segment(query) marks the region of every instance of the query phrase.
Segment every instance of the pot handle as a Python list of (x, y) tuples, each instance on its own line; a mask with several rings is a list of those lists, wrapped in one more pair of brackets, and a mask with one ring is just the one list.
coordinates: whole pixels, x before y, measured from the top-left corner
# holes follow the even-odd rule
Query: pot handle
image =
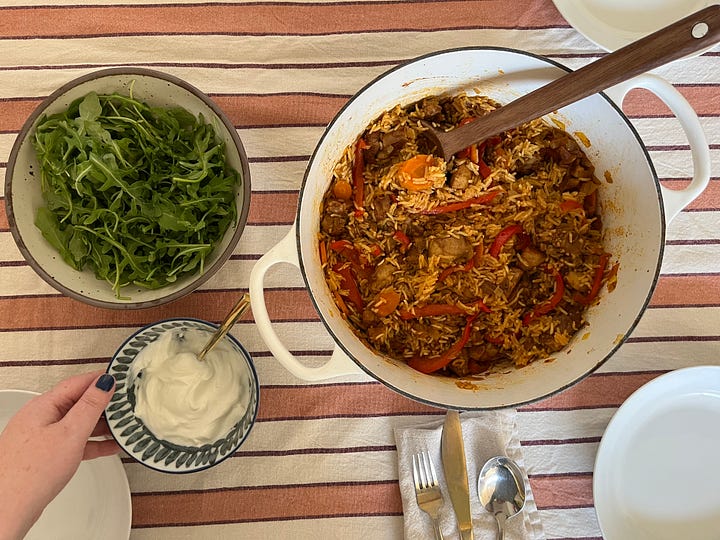
[(272, 266), (282, 263), (288, 263), (300, 268), (295, 240), (296, 230), (294, 225), (287, 235), (277, 244), (258, 260), (251, 271), (249, 283), (249, 290), (255, 323), (264, 341), (277, 360), (289, 371), (298, 378), (308, 381), (317, 381), (345, 375), (355, 375), (363, 373), (360, 369), (340, 348), (336, 346), (328, 362), (321, 367), (308, 367), (298, 360), (281, 341), (274, 330), (268, 313), (264, 295), (264, 278), (266, 273)]
[(709, 147), (702, 127), (696, 113), (681, 93), (663, 78), (650, 74), (644, 74), (614, 86), (606, 91), (607, 95), (620, 106), (628, 92), (634, 88), (643, 88), (649, 90), (664, 102), (678, 119), (689, 143), (693, 164), (693, 177), (689, 185), (683, 189), (673, 190), (660, 185), (665, 214), (666, 224), (674, 218), (707, 187), (710, 179), (710, 156)]

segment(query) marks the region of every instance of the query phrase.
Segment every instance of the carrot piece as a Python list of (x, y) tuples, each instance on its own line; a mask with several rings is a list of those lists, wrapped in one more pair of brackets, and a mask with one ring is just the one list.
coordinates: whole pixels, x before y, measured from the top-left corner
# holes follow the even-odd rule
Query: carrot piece
[(438, 159), (433, 156), (424, 154), (419, 154), (402, 163), (399, 169), (401, 186), (409, 191), (423, 191), (432, 188), (433, 184), (431, 179), (427, 178), (427, 168), (433, 166), (438, 166)]
[(475, 266), (481, 266), (485, 248), (484, 244), (481, 240), (475, 248), (473, 257)]
[(391, 288), (387, 290), (383, 291), (378, 295), (378, 299), (372, 304), (371, 309), (380, 317), (386, 317), (395, 311), (400, 302), (401, 298), (400, 294)]
[(320, 242), (319, 243), (319, 249), (321, 264), (322, 265), (324, 266), (327, 262), (327, 252), (326, 243), (322, 241)]
[(353, 193), (353, 189), (349, 182), (342, 180), (338, 180), (333, 186), (333, 194), (337, 199), (348, 200), (352, 199)]
[(560, 210), (564, 213), (570, 212), (576, 210), (582, 209), (583, 207), (581, 203), (571, 199), (563, 201), (560, 205)]

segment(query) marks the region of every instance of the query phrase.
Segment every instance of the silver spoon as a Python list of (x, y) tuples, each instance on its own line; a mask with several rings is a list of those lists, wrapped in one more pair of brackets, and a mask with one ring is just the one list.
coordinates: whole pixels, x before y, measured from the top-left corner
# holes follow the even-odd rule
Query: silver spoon
[(497, 522), (499, 531), (499, 540), (504, 540), (505, 521), (520, 512), (524, 506), (526, 497), (524, 479), (522, 472), (517, 464), (509, 458), (502, 456), (497, 456), (487, 461), (480, 472), (478, 480), (478, 493), (480, 501), (484, 508), (494, 516)]
[(248, 293), (245, 293), (239, 300), (225, 318), (213, 335), (210, 340), (198, 354), (197, 357), (199, 361), (203, 361), (208, 352), (224, 337), (237, 320), (250, 306), (250, 298)]
[(435, 128), (426, 122), (422, 123), (428, 128), (423, 134), (438, 149), (434, 152), (447, 160), (464, 148), (551, 112), (653, 69), (711, 46), (720, 41), (720, 5), (712, 5), (597, 60), (509, 103), (471, 122), (445, 132)]

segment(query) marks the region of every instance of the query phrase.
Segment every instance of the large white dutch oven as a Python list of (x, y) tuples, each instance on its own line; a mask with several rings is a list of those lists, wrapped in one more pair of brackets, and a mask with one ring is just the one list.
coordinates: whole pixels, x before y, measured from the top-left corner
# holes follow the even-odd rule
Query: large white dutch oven
[[(380, 113), (398, 104), (405, 105), (427, 96), (475, 91), (505, 104), (570, 71), (558, 63), (521, 51), (482, 47), (444, 51), (424, 56), (387, 72), (356, 94), (332, 121), (321, 138), (310, 161), (302, 185), (296, 221), (288, 235), (257, 262), (250, 276), (250, 294), (257, 327), (275, 357), (293, 374), (305, 380), (321, 380), (363, 371), (405, 396), (430, 404), (464, 411), (514, 406), (543, 398), (572, 385), (606, 361), (631, 333), (646, 307), (657, 282), (663, 254), (666, 223), (702, 192), (710, 179), (709, 150), (697, 116), (681, 95), (662, 79), (646, 74), (603, 94), (594, 95), (552, 114), (570, 133), (583, 132), (592, 144), (586, 150), (600, 180), (608, 170), (614, 182), (602, 182), (600, 193), (606, 248), (620, 264), (616, 289), (610, 293), (602, 291), (599, 303), (588, 310), (588, 325), (551, 361), (538, 361), (522, 369), (493, 374), (469, 385), (450, 378), (421, 374), (403, 363), (373, 353), (355, 336), (337, 308), (324, 281), (317, 241), (321, 200), (332, 179), (332, 169), (344, 151)], [(337, 347), (325, 366), (309, 367), (300, 362), (277, 337), (264, 304), (263, 283), (267, 269), (279, 263), (291, 263), (300, 269), (313, 302)], [(618, 105), (632, 87), (645, 87), (663, 100), (676, 115), (690, 143), (693, 161), (693, 179), (686, 189), (673, 192), (660, 185), (649, 155), (638, 135)]]

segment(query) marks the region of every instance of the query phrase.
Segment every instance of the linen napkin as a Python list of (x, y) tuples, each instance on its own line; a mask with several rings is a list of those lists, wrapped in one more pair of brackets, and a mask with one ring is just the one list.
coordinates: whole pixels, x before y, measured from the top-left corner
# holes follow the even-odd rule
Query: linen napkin
[[(497, 525), (494, 517), (482, 507), (478, 499), (477, 481), (480, 470), (488, 458), (504, 455), (514, 460), (525, 471), (522, 451), (516, 435), (514, 409), (485, 412), (469, 412), (460, 414), (467, 466), (474, 538), (495, 538), (497, 534)], [(444, 417), (442, 419), (394, 429), (399, 462), (398, 467), (399, 481), (404, 513), (404, 530), (406, 539), (433, 538), (432, 520), (417, 504), (412, 473), (412, 455), (422, 451), (427, 451), (434, 464), (445, 502), (440, 511), (440, 524), (445, 540), (459, 538), (456, 519), (448, 493), (441, 460), (441, 435)], [(526, 502), (522, 512), (506, 522), (506, 538), (516, 540), (537, 540), (545, 538), (532, 493), (525, 473)]]

